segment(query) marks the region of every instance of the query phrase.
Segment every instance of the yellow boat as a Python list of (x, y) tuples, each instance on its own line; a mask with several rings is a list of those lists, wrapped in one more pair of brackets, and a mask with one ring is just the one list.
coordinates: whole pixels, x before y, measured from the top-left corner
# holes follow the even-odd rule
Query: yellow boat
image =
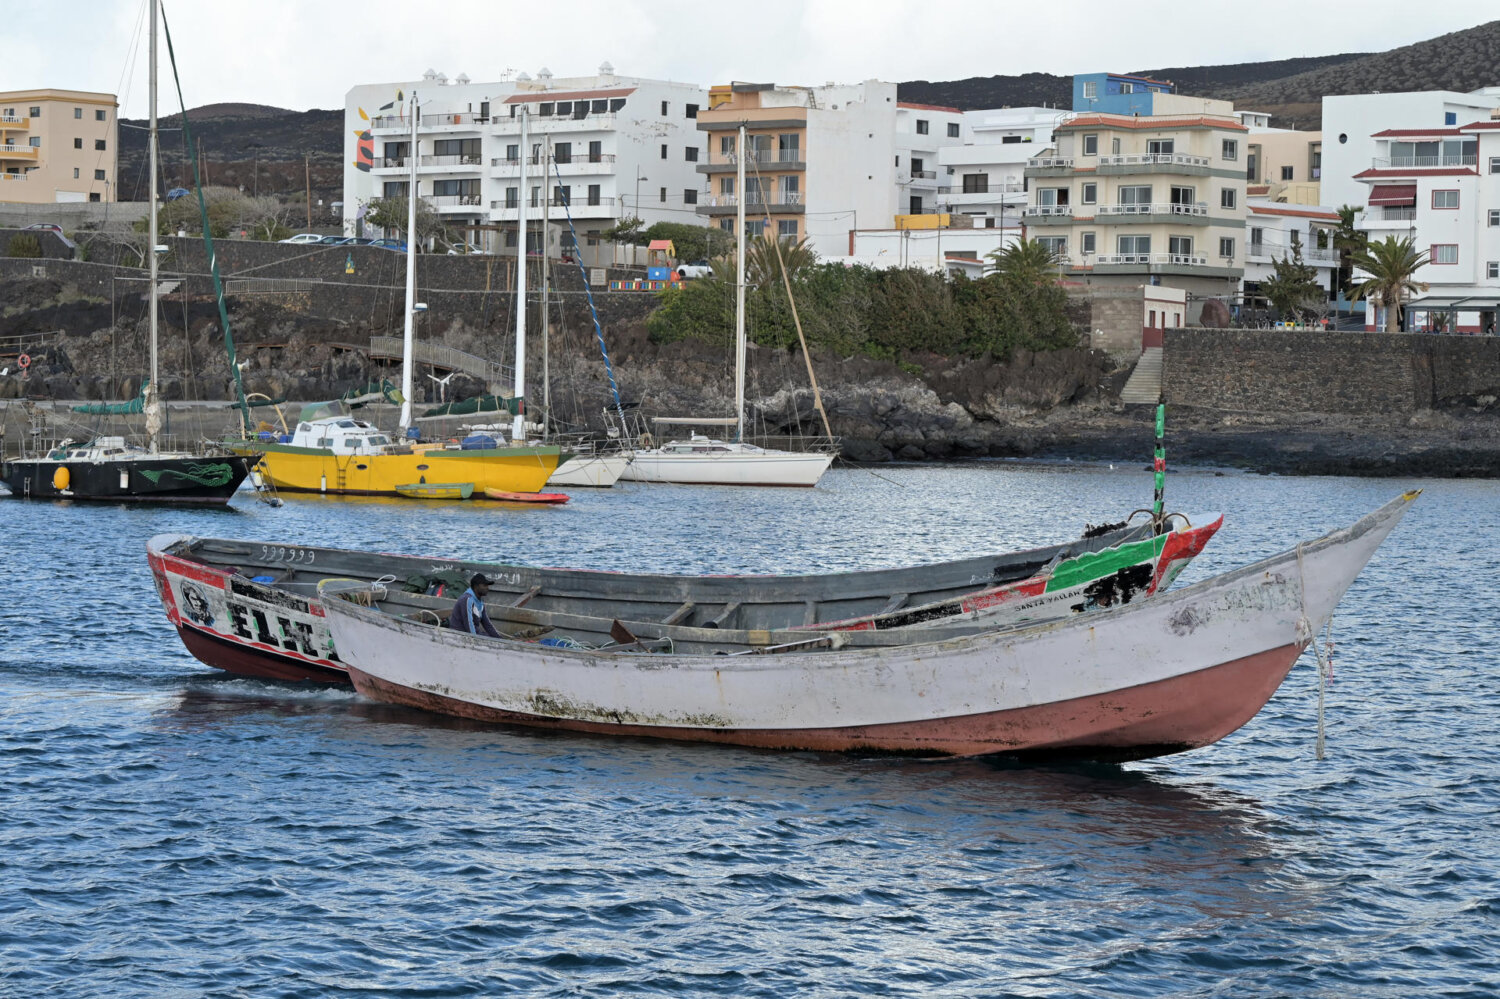
[(256, 471), (277, 490), (345, 494), (399, 496), (400, 488), (417, 482), (471, 484), (471, 490), (495, 489), (513, 492), (539, 492), (562, 459), (559, 447), (527, 444), (483, 449), (461, 449), (440, 444), (399, 444), (370, 423), (347, 416), (335, 416), (299, 423), (289, 444), (262, 440), (227, 442), (238, 453), (261, 455)]
[(473, 495), (473, 483), (414, 483), (396, 486), (396, 491), (399, 495), (409, 498), (443, 500), (467, 500)]

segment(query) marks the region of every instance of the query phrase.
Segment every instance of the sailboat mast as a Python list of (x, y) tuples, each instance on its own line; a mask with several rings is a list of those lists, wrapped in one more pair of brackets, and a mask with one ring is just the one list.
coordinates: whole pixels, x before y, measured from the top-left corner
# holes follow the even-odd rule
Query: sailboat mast
[(158, 180), (159, 158), (157, 78), (157, 32), (158, 0), (150, 0), (148, 65), (149, 69), (148, 99), (149, 109), (148, 136), (150, 181), (149, 186), (148, 254), (149, 258), (149, 393), (147, 397), (147, 429), (150, 451), (155, 452), (158, 448), (157, 435), (159, 428), (158, 336), (158, 256), (156, 250), (159, 229), (158, 214)]
[(520, 148), (518, 214), (517, 221), (518, 243), (516, 282), (516, 349), (514, 393), (518, 411), (513, 418), (512, 440), (519, 443), (525, 439), (524, 391), (525, 377), (525, 310), (527, 243), (527, 175), (526, 166), (529, 150), (526, 105), (520, 106)]
[(738, 130), (738, 147), (736, 189), (738, 193), (736, 220), (737, 235), (736, 270), (736, 391), (737, 441), (744, 440), (745, 408), (744, 400), (745, 390), (746, 339), (745, 318), (745, 253), (746, 231), (745, 206), (747, 195), (745, 162), (748, 155), (746, 125), (742, 122)]
[(406, 280), (405, 295), (405, 315), (403, 339), (402, 400), (399, 428), (404, 439), (412, 421), (415, 292), (416, 210), (418, 191), (417, 149), (418, 143), (418, 106), (416, 94), (412, 93), (410, 101), (411, 129), (407, 159), (409, 164)]
[(542, 430), (543, 440), (547, 440), (551, 411), (550, 403), (549, 310), (549, 279), (550, 219), (549, 202), (545, 195), (545, 187), (550, 183), (552, 151), (550, 137), (544, 140), (543, 189), (541, 285), (541, 316), (543, 383), (543, 411)]

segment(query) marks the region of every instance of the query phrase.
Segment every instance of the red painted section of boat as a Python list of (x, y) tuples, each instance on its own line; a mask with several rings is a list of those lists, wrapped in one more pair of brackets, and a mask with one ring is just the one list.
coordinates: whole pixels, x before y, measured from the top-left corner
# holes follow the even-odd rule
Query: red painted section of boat
[(510, 492), (492, 489), (485, 489), (484, 494), (489, 499), (498, 501), (543, 504), (559, 504), (568, 502), (570, 498), (567, 494), (557, 493), (530, 493)]
[(178, 624), (177, 630), (184, 645), (195, 658), (207, 665), (238, 675), (274, 680), (303, 682), (307, 681), (348, 686), (351, 680), (346, 672), (271, 651), (269, 647), (229, 641), (218, 636), (206, 634), (188, 625)]
[(971, 756), (1002, 753), (1087, 754), (1095, 758), (1120, 760), (1141, 759), (1209, 745), (1238, 729), (1258, 713), (1284, 680), (1304, 646), (1291, 644), (1153, 683), (1055, 703), (955, 717), (869, 726), (785, 730), (666, 727), (600, 723), (511, 712), (385, 682), (350, 665), (349, 674), (358, 693), (385, 702), (484, 721), (612, 735), (642, 736), (682, 741), (720, 743), (762, 748), (933, 756)]

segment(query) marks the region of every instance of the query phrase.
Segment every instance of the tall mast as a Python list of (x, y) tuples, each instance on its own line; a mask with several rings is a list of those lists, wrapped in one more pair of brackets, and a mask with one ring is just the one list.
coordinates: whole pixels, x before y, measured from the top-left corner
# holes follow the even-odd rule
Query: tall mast
[(547, 439), (551, 410), (550, 406), (549, 309), (549, 263), (548, 258), (550, 246), (550, 202), (545, 195), (545, 188), (550, 183), (552, 150), (550, 136), (544, 140), (543, 190), (541, 284), (541, 319), (543, 379), (543, 441)]
[(417, 96), (413, 91), (410, 101), (411, 129), (407, 159), (409, 164), (407, 246), (404, 332), (403, 337), (402, 400), (400, 422), (401, 436), (405, 437), (412, 421), (415, 290), (416, 208), (418, 193), (417, 147), (418, 143), (418, 107)]
[(529, 150), (526, 107), (523, 103), (520, 108), (520, 149), (518, 215), (517, 219), (518, 245), (515, 298), (516, 304), (516, 349), (514, 393), (518, 411), (514, 417), (512, 431), (512, 440), (519, 443), (525, 439), (524, 391), (525, 377), (525, 315), (527, 236), (527, 175), (526, 166)]
[(158, 178), (159, 160), (157, 92), (157, 30), (158, 0), (150, 0), (149, 32), (149, 78), (148, 93), (149, 113), (148, 136), (150, 181), (149, 186), (149, 296), (149, 387), (146, 399), (146, 421), (149, 449), (155, 453), (158, 449), (157, 436), (161, 428), (158, 358), (158, 256), (156, 250), (159, 233), (158, 210)]
[(744, 404), (745, 386), (746, 342), (745, 317), (745, 259), (746, 233), (745, 204), (747, 196), (745, 162), (749, 152), (746, 147), (747, 137), (746, 125), (742, 122), (738, 130), (737, 182), (736, 189), (738, 193), (736, 218), (737, 234), (736, 269), (736, 393), (737, 441), (744, 440), (745, 408)]

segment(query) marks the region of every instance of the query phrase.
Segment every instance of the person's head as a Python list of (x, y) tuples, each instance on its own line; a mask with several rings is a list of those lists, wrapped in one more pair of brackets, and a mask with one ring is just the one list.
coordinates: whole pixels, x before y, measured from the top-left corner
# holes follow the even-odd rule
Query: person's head
[(470, 587), (475, 594), (482, 597), (490, 590), (490, 580), (483, 573), (472, 575), (470, 582)]

